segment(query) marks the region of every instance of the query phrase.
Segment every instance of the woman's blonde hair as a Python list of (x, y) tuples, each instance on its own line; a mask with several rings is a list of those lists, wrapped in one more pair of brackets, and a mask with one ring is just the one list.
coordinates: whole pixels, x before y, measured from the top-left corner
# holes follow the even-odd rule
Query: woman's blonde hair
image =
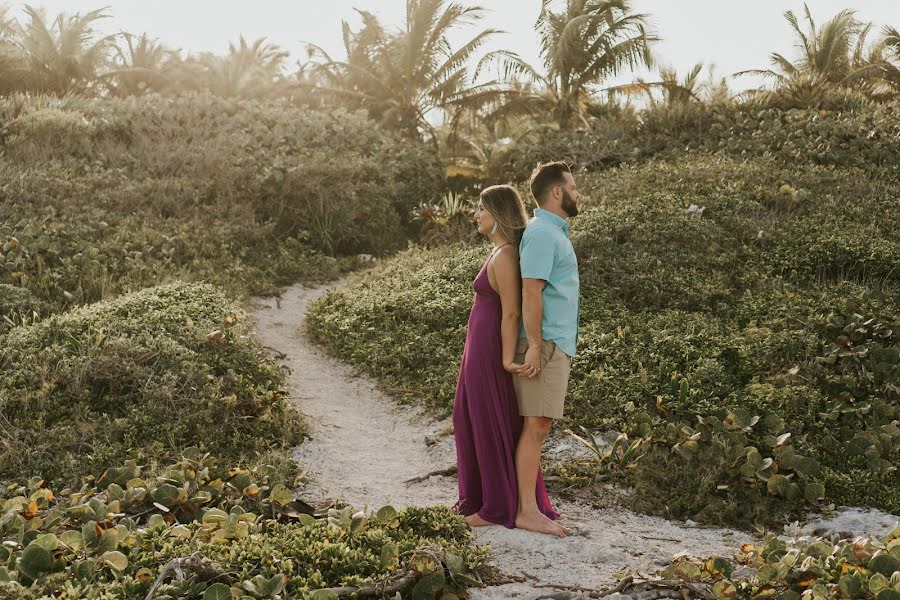
[(522, 200), (515, 188), (509, 185), (494, 185), (483, 190), (479, 196), (483, 207), (496, 219), (498, 231), (504, 238), (517, 245), (520, 243), (527, 223), (527, 215)]

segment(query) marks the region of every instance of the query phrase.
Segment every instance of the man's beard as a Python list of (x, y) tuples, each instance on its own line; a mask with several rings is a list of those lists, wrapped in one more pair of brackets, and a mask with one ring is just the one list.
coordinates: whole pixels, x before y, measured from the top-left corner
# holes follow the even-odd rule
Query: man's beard
[(563, 190), (564, 195), (562, 201), (561, 206), (563, 210), (567, 213), (569, 217), (576, 217), (579, 213), (579, 209), (577, 203), (567, 190)]

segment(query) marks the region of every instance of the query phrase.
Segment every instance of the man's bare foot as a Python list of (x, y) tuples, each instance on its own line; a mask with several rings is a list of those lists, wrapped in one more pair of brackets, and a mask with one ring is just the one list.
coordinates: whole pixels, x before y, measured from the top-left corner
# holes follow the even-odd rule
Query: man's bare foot
[(496, 524), (482, 518), (481, 516), (476, 513), (465, 517), (467, 524), (471, 527), (481, 527), (490, 526)]
[(539, 512), (526, 514), (522, 513), (517, 514), (515, 524), (517, 528), (523, 529), (539, 533), (551, 535), (558, 537), (564, 537), (569, 533), (568, 530)]

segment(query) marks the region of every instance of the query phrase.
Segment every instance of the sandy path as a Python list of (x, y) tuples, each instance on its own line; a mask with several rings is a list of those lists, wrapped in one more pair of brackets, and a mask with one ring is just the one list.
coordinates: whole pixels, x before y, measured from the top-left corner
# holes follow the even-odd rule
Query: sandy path
[[(400, 407), (377, 389), (373, 381), (328, 354), (309, 340), (302, 325), (308, 306), (324, 293), (327, 287), (307, 288), (297, 285), (285, 290), (280, 300), (273, 298), (259, 299), (254, 311), (260, 343), (284, 355), (282, 360), (292, 371), (287, 387), (310, 423), (313, 437), (297, 449), (297, 459), (309, 471), (310, 487), (304, 492), (313, 499), (342, 498), (354, 506), (376, 508), (389, 503), (399, 508), (409, 505), (453, 504), (457, 495), (454, 477), (436, 476), (409, 486), (405, 480), (454, 465), (455, 459), (452, 436), (440, 436), (448, 422), (437, 422), (411, 407)], [(597, 510), (582, 504), (563, 502), (557, 505), (581, 534), (560, 540), (516, 530), (493, 527), (477, 531), (478, 542), (491, 545), (495, 565), (506, 575), (524, 577), (529, 581), (472, 591), (472, 599), (516, 598), (524, 599), (581, 597), (535, 586), (531, 583), (599, 588), (612, 582), (611, 574), (628, 569), (654, 570), (680, 551), (701, 555), (730, 554), (749, 537), (743, 533), (724, 529), (696, 527), (639, 514), (617, 506)], [(426, 445), (426, 438), (438, 438), (438, 442)]]

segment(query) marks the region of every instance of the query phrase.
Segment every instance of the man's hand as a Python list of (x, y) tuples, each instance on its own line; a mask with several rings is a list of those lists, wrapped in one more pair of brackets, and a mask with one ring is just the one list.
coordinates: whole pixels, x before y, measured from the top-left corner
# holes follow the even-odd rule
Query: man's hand
[(540, 345), (530, 345), (527, 350), (524, 359), (523, 366), (519, 374), (521, 376), (529, 378), (532, 378), (538, 375), (541, 369), (541, 349)]

